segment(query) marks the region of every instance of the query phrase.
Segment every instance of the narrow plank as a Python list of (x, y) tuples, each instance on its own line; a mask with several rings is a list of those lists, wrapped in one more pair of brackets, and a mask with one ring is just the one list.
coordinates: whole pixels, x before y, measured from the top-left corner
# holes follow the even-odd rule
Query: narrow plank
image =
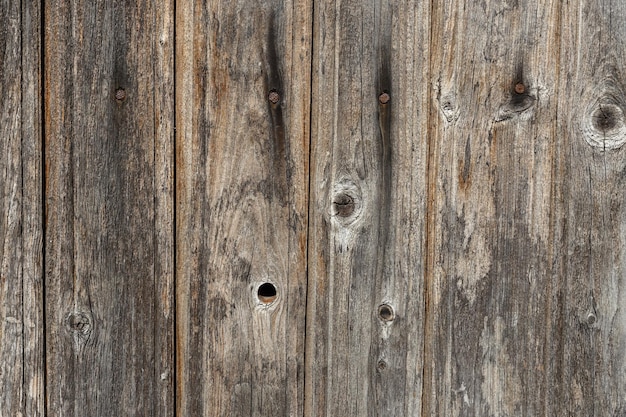
[(177, 6), (176, 91), (177, 145), (176, 149), (177, 393), (177, 416), (297, 416), (303, 414), (303, 366), (306, 281), (306, 251), (310, 86), (310, 55), (312, 2), (308, 1), (238, 1), (183, 2)]
[(43, 189), (42, 170), (44, 166), (43, 160), (42, 119), (42, 68), (41, 45), (42, 34), (41, 21), (41, 2), (28, 2), (21, 5), (22, 19), (22, 73), (22, 151), (22, 211), (23, 223), (22, 227), (23, 243), (22, 275), (23, 285), (23, 336), (25, 341), (23, 381), (24, 397), (24, 410), (23, 415), (36, 417), (45, 415), (44, 296), (43, 280), (44, 276), (43, 251)]
[(22, 69), (21, 64), (22, 47), (20, 41), (21, 17), (19, 4), (3, 1), (0, 5), (0, 14), (6, 23), (0, 31), (0, 39), (3, 46), (0, 50), (0, 92), (4, 98), (0, 105), (0, 186), (0, 255), (0, 379), (4, 383), (0, 398), (3, 412), (0, 414), (15, 415), (23, 411), (22, 371), (24, 366), (22, 354), (24, 350), (22, 293), (23, 289), (22, 256), (24, 241), (20, 230), (23, 219), (22, 208), (22, 138), (21, 121), (22, 117), (21, 76)]
[(67, 0), (45, 7), (45, 172), (46, 234), (45, 239), (47, 390), (47, 415), (111, 416), (116, 415), (173, 416), (173, 185), (172, 181), (173, 143), (173, 2), (80, 2)]
[(562, 203), (559, 227), (562, 231), (560, 250), (562, 257), (559, 266), (561, 333), (555, 341), (555, 361), (560, 364), (558, 380), (565, 382), (549, 412), (570, 415), (625, 416), (626, 411), (626, 283), (626, 178), (624, 174), (626, 166), (626, 122), (624, 118), (626, 89), (626, 3), (605, 0), (564, 3), (563, 10), (561, 65), (558, 130), (559, 145), (557, 158), (559, 182), (563, 184), (559, 199)]
[(434, 87), (430, 132), (429, 208), (426, 352), (424, 416), (535, 416), (550, 415), (555, 388), (553, 379), (555, 366), (550, 361), (553, 334), (559, 331), (557, 304), (559, 288), (554, 286), (553, 265), (563, 254), (558, 248), (555, 233), (557, 188), (554, 158), (559, 138), (556, 133), (560, 10), (560, 2), (541, 0), (516, 1), (480, 1), (434, 2), (431, 64)]
[(1, 1), (0, 8), (3, 24), (0, 30), (0, 95), (0, 179), (0, 378), (2, 385), (0, 395), (0, 416), (43, 416), (43, 321), (42, 276), (42, 216), (40, 74), (40, 31), (39, 4), (28, 4), (20, 6), (19, 2)]
[(430, 7), (429, 2), (347, 1), (326, 1), (315, 4), (314, 34), (310, 228), (309, 243), (309, 283), (307, 317), (306, 416), (337, 416), (420, 415), (422, 395), (425, 230), (427, 145), (426, 140), (429, 89), (428, 78)]

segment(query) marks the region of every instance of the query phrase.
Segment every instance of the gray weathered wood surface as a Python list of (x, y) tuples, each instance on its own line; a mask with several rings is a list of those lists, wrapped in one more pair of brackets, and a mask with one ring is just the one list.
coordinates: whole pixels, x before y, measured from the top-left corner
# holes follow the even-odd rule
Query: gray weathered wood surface
[(41, 114), (40, 7), (38, 3), (21, 4), (17, 2), (1, 1), (0, 8), (2, 23), (0, 30), (0, 140), (0, 386), (0, 416), (42, 416), (44, 405), (43, 283), (42, 254), (42, 173)]
[(330, 416), (419, 415), (421, 409), (424, 312), (424, 276), (425, 244), (428, 90), (429, 22), (429, 5), (410, 1), (395, 2), (326, 1), (315, 4), (310, 221), (309, 238), (309, 283), (307, 321), (307, 367), (306, 416)]
[(361, 1), (357, 0), (166, 1), (20, 3), (0, 0), (0, 399), (0, 416), (382, 416), (626, 416), (626, 146), (626, 4), (609, 0)]
[(624, 151), (602, 146), (624, 139), (622, 49), (626, 37), (624, 5), (606, 1), (565, 3), (546, 1), (528, 1), (521, 3), (459, 1), (433, 8), (433, 41), (432, 78), (436, 92), (432, 103), (431, 158), (432, 202), (429, 240), (433, 245), (427, 278), (427, 322), (425, 358), (426, 392), (424, 414), (453, 416), (624, 415), (625, 388), (623, 290), (625, 255), (621, 242), (624, 238)]
[(560, 55), (557, 128), (554, 139), (558, 144), (554, 162), (558, 193), (555, 199), (558, 203), (555, 211), (559, 216), (555, 245), (556, 273), (552, 283), (554, 292), (558, 297), (560, 332), (556, 333), (553, 355), (557, 364), (553, 376), (558, 400), (550, 403), (552, 412), (573, 415), (626, 416), (626, 148), (622, 146), (626, 141), (626, 71), (626, 3), (604, 0), (563, 5), (562, 42)]
[(556, 250), (555, 223), (560, 215), (554, 191), (564, 184), (556, 178), (555, 155), (561, 139), (556, 135), (560, 8), (552, 1), (498, 2), (454, 1), (433, 7), (431, 75), (433, 86), (430, 139), (432, 146), (430, 169), (429, 242), (431, 246), (427, 291), (427, 321), (425, 359), (426, 391), (424, 415), (469, 416), (531, 416), (559, 414), (552, 403), (555, 373), (551, 356), (554, 336), (562, 331), (558, 321), (555, 289), (552, 285), (555, 259), (563, 254)]
[[(308, 0), (251, 2), (242, 0), (229, 2), (185, 3), (177, 5), (176, 102), (177, 143), (176, 216), (177, 251), (177, 413), (182, 416), (302, 416), (304, 388), (304, 340), (306, 293), (306, 252), (310, 86), (311, 4)], [(262, 284), (273, 285), (276, 290), (275, 300), (260, 297), (258, 291)]]
[(174, 374), (173, 351), (173, 244), (174, 240), (173, 217), (173, 2), (89, 2), (61, 1), (45, 9), (45, 194), (46, 392), (48, 416), (172, 416)]

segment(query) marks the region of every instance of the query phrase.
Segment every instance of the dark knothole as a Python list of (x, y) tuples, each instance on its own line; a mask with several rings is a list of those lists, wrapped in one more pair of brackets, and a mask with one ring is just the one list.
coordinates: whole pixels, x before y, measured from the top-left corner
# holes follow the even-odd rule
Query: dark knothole
[(334, 207), (335, 215), (342, 217), (347, 217), (353, 214), (355, 207), (354, 198), (347, 194), (343, 193), (336, 196), (333, 203)]
[(260, 285), (257, 291), (258, 298), (261, 302), (265, 304), (269, 304), (273, 302), (277, 297), (277, 291), (275, 286), (271, 283), (265, 283)]
[(395, 316), (395, 314), (393, 309), (390, 305), (386, 304), (383, 304), (379, 306), (378, 313), (380, 319), (387, 322), (394, 320)]
[(619, 118), (619, 114), (617, 114), (616, 110), (608, 106), (602, 106), (596, 110), (593, 115), (593, 125), (595, 129), (599, 131), (604, 132), (608, 131), (614, 128), (617, 124), (617, 119)]

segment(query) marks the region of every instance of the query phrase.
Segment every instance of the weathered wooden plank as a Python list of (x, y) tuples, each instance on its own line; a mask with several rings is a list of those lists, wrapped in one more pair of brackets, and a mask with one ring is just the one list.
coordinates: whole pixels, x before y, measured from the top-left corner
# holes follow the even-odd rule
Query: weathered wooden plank
[(313, 83), (309, 281), (307, 324), (307, 363), (306, 416), (337, 416), (420, 415), (422, 393), (423, 301), (427, 142), (430, 6), (429, 2), (347, 1), (324, 1), (315, 4)]
[(310, 55), (312, 4), (308, 1), (239, 1), (184, 2), (177, 5), (176, 94), (177, 145), (176, 149), (177, 311), (177, 413), (181, 416), (302, 416), (304, 387), (303, 368), (306, 279), (306, 247), (310, 88)]
[(558, 292), (564, 289), (557, 286), (552, 265), (561, 257), (555, 230), (556, 218), (561, 214), (556, 208), (557, 188), (554, 156), (560, 139), (556, 133), (559, 36), (561, 2), (534, 0), (520, 1), (473, 1), (433, 2), (431, 61), (434, 88), (430, 129), (429, 202), (427, 301), (426, 352), (424, 416), (520, 416), (567, 415), (553, 406), (554, 384), (564, 384), (553, 379), (556, 365), (551, 362), (553, 336), (560, 331), (557, 308)]
[(557, 378), (563, 385), (550, 409), (551, 414), (609, 416), (616, 417), (626, 415), (626, 212), (626, 122), (624, 118), (626, 105), (626, 3), (602, 0), (563, 3), (562, 43), (560, 59), (559, 108), (558, 124), (557, 183), (562, 184), (557, 201), (561, 202), (558, 227), (562, 235), (557, 250), (560, 255), (558, 267), (559, 305), (561, 332), (555, 336), (553, 356), (559, 365)]
[(42, 416), (44, 407), (42, 263), (41, 111), (40, 82), (40, 15), (38, 3), (20, 5), (19, 2), (1, 1), (0, 14), (3, 23), (0, 28), (0, 116), (0, 379), (2, 387), (0, 391), (0, 416)]
[(45, 158), (46, 228), (45, 263), (46, 287), (47, 415), (106, 416), (118, 415), (173, 416), (173, 177), (173, 2), (132, 1), (128, 2), (79, 2), (67, 0), (47, 5), (45, 12)]

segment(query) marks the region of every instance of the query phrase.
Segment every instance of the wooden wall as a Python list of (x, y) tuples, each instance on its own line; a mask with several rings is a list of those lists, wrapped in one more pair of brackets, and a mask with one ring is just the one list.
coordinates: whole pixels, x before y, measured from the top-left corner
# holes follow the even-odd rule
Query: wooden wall
[(626, 417), (626, 146), (626, 4), (609, 0), (362, 1), (358, 0), (108, 1), (0, 2), (0, 416), (246, 416), (575, 416)]

